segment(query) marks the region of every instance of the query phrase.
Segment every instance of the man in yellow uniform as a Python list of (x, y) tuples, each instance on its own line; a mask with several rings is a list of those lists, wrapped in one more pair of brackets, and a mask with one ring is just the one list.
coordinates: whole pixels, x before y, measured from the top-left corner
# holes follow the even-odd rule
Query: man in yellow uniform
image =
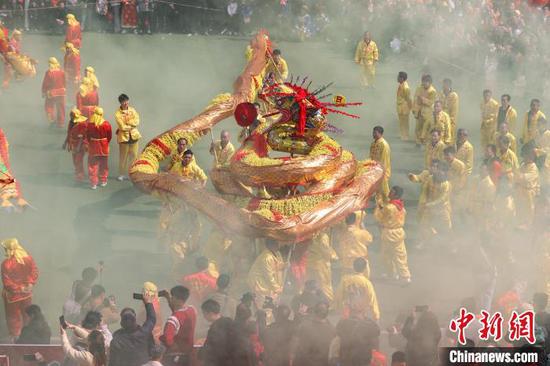
[(267, 75), (272, 74), (276, 83), (284, 83), (288, 77), (288, 66), (286, 60), (282, 58), (280, 49), (274, 49), (271, 57), (268, 61), (268, 63), (265, 74)]
[(275, 299), (283, 292), (283, 276), (285, 265), (285, 263), (279, 250), (278, 243), (272, 239), (267, 239), (265, 243), (265, 248), (256, 259), (249, 271), (247, 281), (250, 288), (255, 294), (264, 298), (268, 296)]
[(484, 161), (480, 167), (480, 173), (476, 183), (472, 185), (472, 189), (470, 203), (472, 212), (480, 234), (484, 235), (488, 233), (493, 221), (495, 214), (496, 186), (490, 174), (490, 162)]
[(452, 89), (452, 80), (448, 78), (443, 80), (443, 91), (440, 97), (442, 104), (443, 111), (449, 115), (451, 127), (450, 133), (451, 143), (455, 144), (456, 142), (457, 125), (458, 126), (457, 120), (459, 105), (459, 97), (457, 93)]
[(369, 31), (365, 32), (362, 40), (357, 45), (354, 59), (355, 63), (361, 66), (361, 75), (362, 85), (365, 87), (374, 86), (375, 77), (375, 73), (376, 63), (378, 62), (379, 54), (377, 44), (371, 39), (371, 35)]
[(235, 148), (230, 141), (230, 135), (228, 131), (222, 130), (220, 136), (220, 140), (212, 143), (210, 147), (210, 154), (214, 155), (214, 167), (228, 167), (235, 152)]
[(184, 180), (192, 180), (198, 183), (203, 187), (205, 186), (208, 178), (204, 172), (195, 161), (194, 157), (194, 153), (189, 149), (184, 152), (183, 157), (181, 164), (175, 164), (168, 172), (176, 174)]
[(171, 171), (169, 170), (176, 165), (181, 164), (185, 150), (186, 152), (189, 146), (186, 138), (181, 138), (177, 140), (177, 147), (176, 151), (172, 154), (170, 158), (170, 162), (168, 164), (163, 170), (167, 171)]
[(402, 198), (403, 190), (400, 186), (393, 186), (389, 194), (389, 199), (388, 203), (378, 203), (374, 213), (374, 217), (380, 227), (381, 245), (381, 254), (387, 275), (398, 278), (405, 283), (411, 283), (411, 275), (408, 266), (407, 253), (405, 243), (405, 234), (404, 227), (406, 216), (406, 212)]
[(521, 153), (523, 161), (517, 173), (514, 177), (515, 183), (515, 192), (517, 212), (517, 216), (519, 223), (519, 228), (523, 230), (529, 230), (533, 224), (535, 213), (535, 208), (536, 198), (540, 191), (539, 172), (535, 162), (535, 149), (533, 143), (529, 143), (522, 146)]
[(216, 227), (211, 230), (209, 237), (202, 250), (202, 255), (209, 259), (209, 266), (208, 270), (211, 275), (215, 277), (218, 277), (222, 270), (226, 268), (228, 263), (229, 252), (231, 248), (232, 241), (223, 231), (220, 227)]
[(419, 147), (426, 142), (423, 135), (425, 124), (429, 123), (433, 117), (433, 107), (438, 94), (432, 83), (432, 77), (428, 73), (422, 76), (421, 85), (417, 87), (414, 95), (412, 112), (416, 119), (415, 134), (417, 147)]
[(441, 131), (441, 139), (444, 144), (448, 146), (452, 143), (451, 128), (451, 124), (449, 115), (443, 111), (443, 105), (441, 101), (437, 100), (434, 104), (433, 118), (429, 122), (424, 125), (423, 138), (425, 140), (427, 140), (429, 131), (436, 130)]
[(507, 123), (509, 128), (512, 133), (516, 133), (516, 129), (517, 113), (515, 109), (510, 105), (511, 98), (509, 94), (505, 94), (501, 96), (501, 105), (499, 108), (497, 118), (497, 128), (499, 128), (502, 123)]
[(306, 260), (306, 280), (316, 280), (327, 299), (331, 301), (333, 300), (332, 276), (331, 269), (331, 262), (339, 259), (335, 251), (330, 244), (330, 239), (327, 233), (322, 232), (313, 239), (307, 249)]
[(457, 139), (456, 148), (457, 146), (456, 158), (463, 162), (465, 165), (468, 177), (471, 175), (474, 163), (474, 149), (472, 145), (468, 140), (469, 134), (467, 130), (462, 128), (457, 130)]
[(499, 160), (502, 167), (502, 173), (512, 178), (514, 174), (519, 168), (519, 163), (516, 155), (513, 150), (512, 152), (510, 139), (506, 136), (499, 136), (497, 143), (498, 150), (497, 151), (497, 156)]
[(550, 187), (550, 131), (546, 119), (540, 119), (538, 124), (539, 132), (538, 137), (536, 141), (536, 149), (535, 151), (538, 159), (544, 159), (544, 163), (541, 170), (541, 186), (546, 186)]
[(448, 167), (445, 162), (438, 160), (432, 160), (430, 170), (425, 170), (418, 175), (412, 174), (407, 174), (410, 181), (421, 184), (421, 193), (419, 198), (418, 207), (419, 231), (420, 241), (416, 247), (421, 250), (435, 235), (442, 236), (442, 241), (446, 242), (452, 229), (451, 210), (450, 194), (451, 192), (451, 185), (448, 181), (447, 176)]
[(397, 80), (399, 85), (397, 91), (396, 106), (399, 124), (400, 133), (400, 137), (402, 141), (409, 141), (409, 118), (412, 107), (412, 102), (410, 90), (407, 80), (408, 76), (406, 72), (400, 71)]
[(128, 169), (137, 157), (141, 135), (137, 127), (140, 122), (139, 114), (133, 107), (129, 106), (129, 97), (125, 94), (121, 94), (118, 98), (121, 107), (115, 112), (115, 119), (118, 127), (117, 134), (117, 141), (119, 145), (119, 175), (117, 179), (119, 181), (127, 180)]
[(383, 136), (384, 131), (383, 127), (379, 126), (375, 126), (373, 129), (373, 137), (374, 141), (371, 143), (370, 150), (370, 159), (375, 161), (379, 163), (383, 166), (384, 170), (384, 176), (382, 181), (380, 185), (379, 192), (383, 199), (387, 199), (387, 196), (389, 192), (389, 180), (391, 176), (391, 151), (389, 145)]
[(451, 205), (453, 209), (453, 213), (455, 217), (459, 217), (463, 220), (467, 208), (465, 204), (467, 200), (466, 193), (468, 174), (465, 164), (456, 157), (456, 150), (454, 146), (447, 146), (444, 151), (444, 158), (449, 167), (448, 174), (448, 179), (451, 184)]
[(367, 262), (367, 268), (366, 275), (370, 276), (370, 267), (368, 263), (368, 247), (372, 242), (372, 236), (368, 231), (357, 226), (356, 221), (357, 216), (354, 212), (346, 217), (345, 222), (346, 226), (342, 228), (338, 234), (339, 244), (339, 257), (341, 261), (342, 273), (353, 273), (353, 261), (359, 257), (364, 258)]
[(526, 114), (524, 119), (522, 132), (521, 143), (526, 144), (531, 141), (535, 140), (538, 136), (538, 124), (541, 119), (546, 119), (545, 115), (540, 109), (540, 101), (537, 99), (532, 99), (530, 105), (530, 110)]
[(425, 169), (430, 169), (433, 160), (443, 160), (443, 152), (446, 146), (441, 140), (441, 132), (436, 129), (432, 129), (430, 133), (431, 138), (430, 142), (426, 144), (425, 157)]
[(500, 137), (505, 136), (507, 137), (510, 143), (510, 148), (517, 156), (517, 144), (515, 136), (510, 132), (508, 123), (506, 122), (502, 122), (502, 123), (498, 125), (498, 129), (493, 139), (492, 143), (498, 146), (498, 141)]
[(497, 101), (492, 98), (492, 91), (487, 89), (483, 91), (483, 101), (480, 106), (481, 112), (481, 148), (485, 149), (486, 146), (490, 144), (493, 138), (496, 131), (497, 120), (498, 110), (499, 106)]
[(356, 258), (353, 263), (353, 273), (346, 274), (342, 277), (335, 296), (335, 303), (337, 307), (343, 311), (343, 318), (348, 318), (350, 313), (361, 314), (365, 317), (369, 317), (375, 321), (380, 320), (380, 312), (377, 297), (373, 285), (364, 273), (367, 268), (367, 261), (363, 258)]

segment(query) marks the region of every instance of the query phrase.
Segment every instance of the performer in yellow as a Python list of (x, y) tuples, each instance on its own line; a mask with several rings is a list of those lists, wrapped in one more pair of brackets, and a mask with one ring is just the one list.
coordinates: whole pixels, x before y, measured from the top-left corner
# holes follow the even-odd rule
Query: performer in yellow
[(512, 151), (511, 146), (510, 139), (506, 136), (499, 136), (497, 145), (498, 147), (497, 156), (499, 160), (502, 167), (502, 173), (512, 178), (514, 174), (519, 168), (519, 163), (516, 154)]
[(230, 135), (228, 131), (222, 129), (220, 136), (220, 141), (212, 142), (209, 150), (210, 154), (214, 155), (214, 167), (225, 167), (229, 165), (232, 157), (235, 153), (235, 149), (230, 140)]
[(443, 242), (447, 241), (449, 235), (452, 228), (450, 195), (451, 191), (451, 184), (448, 182), (447, 175), (448, 168), (445, 162), (438, 160), (431, 161), (430, 170), (425, 170), (418, 175), (409, 173), (408, 177), (410, 181), (421, 184), (421, 193), (419, 198), (418, 207), (419, 231), (420, 241), (417, 247), (421, 249), (431, 240), (434, 235), (443, 235)]
[(119, 175), (117, 179), (119, 182), (127, 179), (128, 170), (135, 160), (138, 154), (139, 146), (139, 142), (141, 135), (137, 127), (140, 122), (139, 114), (133, 107), (129, 106), (129, 97), (125, 94), (121, 94), (118, 98), (121, 107), (115, 112), (115, 119), (118, 127), (117, 134), (117, 141), (119, 145)]
[(259, 255), (254, 262), (248, 273), (248, 284), (250, 288), (256, 295), (264, 297), (268, 296), (276, 299), (283, 292), (283, 274), (285, 266), (285, 263), (279, 250), (279, 247), (277, 242), (271, 239), (267, 239), (265, 244), (266, 248)]
[(505, 94), (501, 96), (501, 105), (499, 108), (497, 118), (497, 130), (502, 123), (506, 123), (512, 133), (516, 133), (516, 129), (517, 113), (515, 109), (510, 105), (511, 98), (509, 94)]
[(498, 146), (498, 141), (501, 136), (506, 136), (508, 139), (510, 143), (510, 148), (517, 156), (517, 144), (515, 136), (510, 132), (508, 123), (507, 122), (503, 122), (498, 125), (498, 129), (493, 139), (492, 143)]
[(433, 109), (434, 103), (437, 97), (437, 92), (432, 83), (432, 77), (428, 73), (422, 76), (421, 85), (416, 89), (413, 101), (413, 108), (412, 112), (416, 119), (416, 124), (415, 131), (417, 148), (418, 147), (426, 142), (423, 135), (424, 129), (424, 125), (433, 119)]
[(272, 54), (272, 58), (269, 59), (265, 74), (267, 75), (271, 73), (274, 78), (276, 83), (284, 83), (288, 77), (288, 66), (286, 60), (282, 59), (281, 52), (279, 49), (275, 49)]
[(442, 104), (443, 111), (449, 115), (451, 128), (450, 135), (451, 143), (455, 144), (456, 142), (457, 125), (458, 126), (457, 120), (459, 105), (459, 97), (457, 93), (452, 89), (452, 80), (448, 78), (443, 80), (443, 91), (440, 97)]
[(448, 146), (452, 143), (451, 128), (452, 128), (450, 118), (448, 114), (443, 111), (443, 105), (441, 101), (437, 100), (434, 104), (434, 109), (433, 113), (432, 118), (429, 122), (424, 124), (424, 130), (422, 134), (422, 139), (427, 140), (429, 132), (435, 129), (441, 132), (441, 139), (444, 144)]
[(538, 158), (540, 159), (544, 158), (544, 164), (541, 170), (541, 186), (546, 186), (550, 187), (550, 131), (546, 119), (540, 119), (538, 125), (539, 130), (539, 134), (536, 143), (536, 149), (535, 151)]
[(409, 118), (412, 107), (412, 102), (410, 89), (407, 80), (408, 76), (406, 72), (400, 71), (397, 80), (399, 85), (397, 90), (396, 107), (398, 117), (400, 132), (400, 137), (402, 141), (409, 141)]
[(536, 198), (540, 191), (539, 172), (535, 162), (535, 153), (534, 144), (530, 143), (523, 145), (521, 152), (523, 161), (517, 173), (514, 177), (515, 183), (515, 192), (517, 212), (517, 216), (519, 223), (519, 228), (525, 230), (529, 230), (533, 224), (535, 213), (535, 208)]
[(497, 101), (492, 98), (492, 91), (487, 89), (483, 91), (483, 101), (480, 106), (481, 112), (481, 148), (484, 149), (490, 144), (493, 138), (496, 131), (497, 120), (498, 110), (499, 106)]
[(433, 160), (443, 160), (443, 152), (446, 146), (441, 140), (441, 132), (436, 129), (432, 129), (430, 133), (431, 138), (430, 142), (426, 144), (425, 157), (425, 169), (430, 169)]
[(91, 81), (93, 85), (94, 90), (98, 90), (100, 85), (97, 77), (95, 73), (95, 69), (91, 66), (87, 66), (85, 69), (85, 77), (89, 78)]
[(219, 228), (212, 228), (207, 241), (203, 248), (202, 255), (209, 259), (209, 272), (213, 277), (218, 277), (221, 271), (225, 268), (228, 261), (229, 253), (232, 244), (232, 240), (225, 235), (222, 229), (218, 227)]
[(333, 299), (332, 276), (331, 269), (331, 262), (339, 259), (335, 251), (330, 244), (330, 238), (326, 232), (322, 232), (313, 239), (307, 250), (306, 259), (306, 280), (316, 280), (324, 294), (331, 302)]
[(465, 199), (463, 194), (466, 187), (467, 181), (468, 176), (465, 164), (463, 162), (456, 158), (456, 149), (452, 146), (447, 146), (444, 151), (444, 158), (447, 163), (449, 167), (448, 174), (448, 179), (451, 184), (451, 199), (452, 207), (456, 213), (457, 203), (464, 201)]
[(343, 313), (343, 318), (347, 318), (351, 312), (365, 316), (377, 321), (380, 319), (380, 312), (377, 297), (373, 285), (364, 273), (367, 268), (367, 261), (363, 258), (356, 258), (353, 263), (353, 273), (347, 274), (342, 277), (335, 295), (335, 304)]
[(456, 158), (463, 162), (465, 165), (468, 177), (471, 175), (474, 163), (474, 149), (472, 145), (468, 140), (469, 134), (466, 129), (457, 129), (457, 141), (456, 148), (457, 146)]
[(383, 127), (379, 126), (375, 126), (373, 129), (373, 137), (374, 141), (371, 143), (370, 150), (370, 159), (380, 163), (384, 169), (384, 177), (380, 185), (379, 193), (385, 201), (389, 192), (389, 180), (391, 176), (391, 151), (389, 145), (383, 136), (384, 131)]
[(488, 232), (491, 227), (495, 213), (496, 185), (491, 178), (489, 162), (485, 161), (480, 167), (480, 173), (476, 183), (472, 185), (472, 191), (470, 197), (471, 210), (478, 229), (481, 234)]
[(408, 266), (407, 253), (405, 243), (405, 234), (404, 227), (406, 216), (406, 212), (402, 198), (403, 190), (400, 186), (393, 186), (389, 194), (389, 199), (388, 203), (379, 202), (374, 212), (374, 217), (380, 227), (381, 243), (381, 254), (387, 275), (398, 278), (406, 283), (410, 283), (411, 279), (411, 275)]
[(537, 99), (532, 99), (530, 105), (530, 110), (526, 114), (524, 119), (522, 132), (521, 143), (526, 144), (531, 141), (535, 140), (538, 136), (538, 124), (541, 119), (546, 119), (545, 115), (540, 109), (540, 101)]
[[(188, 142), (186, 138), (180, 138), (177, 142), (177, 146), (176, 151), (172, 154), (170, 158), (170, 162), (168, 164), (165, 168), (162, 169), (165, 171), (169, 171), (176, 165), (180, 164), (183, 160), (183, 156), (185, 152), (188, 148), (189, 147)], [(194, 161), (194, 156), (193, 159)]]
[(378, 48), (375, 42), (372, 40), (370, 32), (365, 32), (362, 40), (357, 45), (354, 59), (355, 63), (361, 66), (361, 80), (364, 87), (374, 86), (375, 78), (375, 73), (376, 63), (378, 62), (379, 56)]
[(203, 170), (199, 166), (195, 161), (194, 157), (194, 153), (189, 149), (184, 152), (183, 157), (181, 164), (177, 164), (173, 165), (169, 172), (173, 173), (178, 175), (186, 180), (192, 180), (198, 182), (201, 186), (205, 186), (207, 181), (207, 177)]
[(337, 236), (339, 240), (339, 256), (341, 263), (342, 273), (353, 273), (353, 263), (356, 258), (364, 258), (367, 262), (366, 275), (370, 277), (370, 267), (368, 263), (368, 247), (372, 242), (373, 239), (371, 234), (366, 230), (361, 228), (356, 225), (356, 214), (352, 213), (346, 217), (345, 222), (346, 226), (339, 231)]

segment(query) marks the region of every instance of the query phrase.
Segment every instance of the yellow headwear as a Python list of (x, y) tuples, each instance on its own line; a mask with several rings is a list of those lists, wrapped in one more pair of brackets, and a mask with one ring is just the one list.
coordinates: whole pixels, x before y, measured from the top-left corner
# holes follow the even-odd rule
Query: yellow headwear
[(86, 77), (90, 78), (95, 88), (99, 89), (99, 84), (96, 74), (95, 76), (95, 71), (93, 67), (89, 66), (87, 66), (85, 70), (86, 70)]
[(82, 97), (86, 96), (88, 92), (88, 89), (86, 85), (82, 84), (79, 87), (79, 92)]
[(73, 14), (67, 14), (66, 18), (69, 25), (73, 26), (74, 25), (78, 25), (79, 23), (76, 18)]
[(145, 282), (143, 286), (144, 295), (145, 294), (146, 294), (150, 296), (156, 296), (158, 292), (158, 288), (157, 287), (154, 283), (150, 282)]
[(5, 253), (7, 258), (15, 258), (18, 263), (24, 264), (24, 257), (28, 257), (28, 253), (21, 246), (16, 238), (10, 238), (1, 242), (2, 247), (5, 249)]
[(87, 118), (81, 114), (80, 110), (78, 108), (74, 107), (71, 109), (71, 113), (73, 117), (73, 121), (74, 123), (78, 123), (86, 121)]
[(49, 63), (49, 69), (52, 70), (56, 70), (60, 68), (60, 65), (58, 61), (55, 57), (50, 57), (48, 61)]
[(74, 46), (71, 42), (65, 42), (65, 46), (64, 50), (65, 50), (69, 49), (72, 53), (77, 55), (79, 54), (79, 50), (76, 48)]
[(97, 126), (101, 125), (104, 121), (103, 116), (103, 109), (100, 107), (96, 107), (93, 114), (90, 119), (90, 123), (92, 123), (96, 125)]
[(12, 36), (21, 35), (22, 35), (22, 32), (20, 30), (16, 29), (14, 29), (12, 33)]
[(84, 86), (86, 89), (86, 93), (93, 91), (94, 86), (93, 83), (92, 79), (86, 76), (87, 77), (83, 77), (82, 80), (81, 86)]

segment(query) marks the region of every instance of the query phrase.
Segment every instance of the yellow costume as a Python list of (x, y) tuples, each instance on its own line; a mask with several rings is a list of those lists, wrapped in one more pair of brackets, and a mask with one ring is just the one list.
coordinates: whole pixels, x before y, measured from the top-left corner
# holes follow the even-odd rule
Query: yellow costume
[(215, 157), (214, 162), (215, 167), (221, 167), (228, 166), (235, 152), (235, 149), (231, 142), (228, 142), (224, 148), (221, 147), (221, 141), (216, 141), (214, 145), (214, 150), (213, 152)]
[(539, 110), (533, 117), (530, 117), (530, 112), (527, 112), (524, 118), (522, 133), (523, 145), (537, 138), (539, 134), (538, 129), (538, 123), (540, 119), (546, 119), (546, 118), (543, 112)]
[(435, 145), (431, 142), (430, 142), (426, 144), (425, 157), (425, 168), (428, 169), (431, 165), (433, 160), (443, 160), (443, 152), (446, 146), (440, 139)]
[(202, 254), (209, 259), (209, 273), (215, 277), (218, 277), (220, 272), (222, 268), (224, 268), (227, 261), (229, 250), (232, 244), (232, 240), (223, 235), (223, 232), (217, 229), (213, 229), (210, 234), (208, 239), (202, 250)]
[(451, 184), (452, 194), (453, 198), (458, 198), (465, 188), (468, 176), (467, 171), (465, 164), (461, 161), (459, 159), (455, 158), (449, 165), (448, 175), (448, 179)]
[(517, 142), (515, 137), (512, 133), (508, 132), (504, 135), (497, 131), (494, 136), (493, 141), (492, 139), (491, 143), (496, 145), (498, 149), (500, 135), (501, 136), (506, 136), (510, 142), (510, 144), (509, 148), (517, 155)]
[(521, 225), (529, 226), (533, 223), (535, 212), (535, 201), (536, 197), (539, 193), (540, 188), (538, 168), (534, 162), (524, 163), (523, 162), (520, 167), (517, 174), (514, 176), (516, 185), (515, 194), (518, 220)]
[(284, 83), (286, 80), (288, 76), (288, 69), (287, 62), (281, 57), (279, 57), (279, 63), (275, 65), (275, 61), (272, 59), (269, 60), (268, 63), (266, 70), (266, 75), (270, 73), (273, 73), (276, 82), (279, 83)]
[(476, 184), (472, 185), (471, 199), (470, 204), (472, 205), (471, 209), (480, 231), (484, 231), (488, 230), (495, 213), (496, 186), (489, 175), (485, 177), (481, 178)]
[(537, 143), (536, 153), (538, 157), (539, 156), (546, 155), (544, 166), (541, 172), (541, 185), (546, 186), (550, 186), (550, 130), (546, 130), (543, 134), (538, 136)]
[[(339, 244), (339, 256), (343, 273), (353, 273), (353, 264), (354, 260), (360, 257), (366, 259), (368, 264), (368, 247), (373, 239), (371, 234), (367, 230), (359, 228), (354, 224), (350, 225), (347, 225), (340, 230), (338, 234)], [(369, 276), (371, 272), (368, 265), (365, 275)]]
[(377, 206), (374, 212), (374, 217), (380, 226), (381, 244), (381, 253), (386, 270), (391, 277), (396, 274), (403, 279), (407, 279), (411, 277), (407, 261), (407, 253), (405, 245), (405, 234), (404, 227), (406, 216), (406, 211), (404, 207), (398, 207), (395, 203), (389, 202), (381, 207)]
[(422, 140), (428, 140), (429, 133), (434, 129), (441, 132), (441, 140), (444, 144), (449, 145), (452, 143), (451, 122), (449, 115), (445, 112), (441, 111), (438, 115), (432, 114), (432, 118), (428, 121), (430, 122), (424, 124), (424, 130), (422, 134)]
[(499, 149), (497, 152), (497, 156), (499, 159), (502, 166), (502, 174), (513, 175), (519, 168), (519, 163), (516, 155), (509, 147), (503, 154)]
[(256, 294), (262, 296), (269, 296), (274, 297), (281, 293), (283, 288), (283, 272), (285, 264), (280, 252), (274, 252), (268, 249), (265, 249), (255, 260), (248, 274), (248, 284), (251, 290)]
[(370, 159), (380, 163), (384, 169), (384, 177), (380, 185), (380, 192), (385, 200), (389, 192), (389, 180), (391, 176), (391, 152), (390, 147), (386, 140), (382, 136), (379, 139), (372, 142), (370, 148)]
[(362, 39), (357, 45), (354, 59), (357, 64), (361, 65), (361, 75), (362, 85), (366, 87), (370, 86), (374, 84), (375, 74), (375, 65), (378, 60), (379, 56), (378, 48), (375, 42), (371, 40), (368, 44)]
[(409, 118), (412, 107), (412, 102), (410, 89), (407, 81), (402, 82), (404, 83), (400, 83), (397, 90), (396, 107), (399, 122), (400, 134), (401, 140), (405, 141), (409, 139)]
[(441, 94), (440, 99), (442, 101), (443, 111), (449, 115), (451, 128), (450, 131), (450, 135), (451, 143), (455, 144), (456, 140), (457, 124), (457, 120), (459, 105), (459, 97), (457, 93), (451, 90), (446, 96), (444, 93)]
[(420, 236), (424, 241), (430, 238), (434, 234), (436, 234), (438, 228), (448, 231), (452, 228), (450, 195), (451, 189), (451, 185), (448, 181), (440, 182), (436, 182), (430, 172), (426, 170), (418, 175), (411, 175), (409, 179), (413, 182), (422, 184), (418, 205), (418, 216), (420, 227)]
[(415, 115), (416, 121), (415, 133), (416, 137), (416, 143), (420, 144), (424, 143), (424, 136), (423, 138), (424, 126), (425, 124), (430, 122), (433, 117), (433, 106), (435, 101), (437, 97), (437, 90), (431, 85), (427, 90), (421, 85), (416, 89), (413, 104), (413, 114)]
[(367, 277), (360, 273), (356, 273), (352, 274), (348, 274), (343, 276), (336, 292), (335, 299), (336, 306), (340, 309), (346, 310), (353, 309), (366, 315), (371, 317), (376, 321), (378, 321), (380, 317), (380, 312), (376, 294), (373, 286), (371, 282)]
[(480, 107), (481, 111), (481, 145), (483, 149), (490, 144), (493, 138), (496, 131), (497, 123), (497, 118), (499, 106), (498, 102), (492, 98), (487, 102), (483, 102)]
[(339, 258), (330, 244), (330, 238), (326, 233), (322, 233), (313, 239), (307, 250), (306, 259), (306, 280), (316, 280), (326, 297), (332, 301), (333, 297), (331, 266), (331, 261), (335, 261)]
[(509, 107), (506, 111), (503, 122), (508, 124), (509, 130), (513, 133), (517, 132), (516, 131), (517, 112), (516, 111), (512, 106), (509, 106)]
[(138, 140), (142, 137), (137, 127), (140, 122), (139, 114), (133, 107), (129, 107), (125, 110), (119, 108), (115, 113), (115, 119), (118, 127), (117, 134), (117, 141), (119, 145), (119, 175), (124, 176), (128, 174), (129, 167), (135, 160), (138, 154), (139, 146)]
[(472, 145), (469, 141), (465, 141), (461, 146), (457, 146), (456, 158), (463, 162), (465, 166), (468, 176), (471, 175), (473, 167), (474, 161), (474, 149)]

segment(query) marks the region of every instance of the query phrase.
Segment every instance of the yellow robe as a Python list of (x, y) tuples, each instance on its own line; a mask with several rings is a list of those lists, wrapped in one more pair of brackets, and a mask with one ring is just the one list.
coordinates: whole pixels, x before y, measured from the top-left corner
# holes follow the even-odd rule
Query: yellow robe
[[(508, 132), (507, 132), (505, 136), (509, 138), (510, 144), (510, 148), (516, 155), (517, 157), (517, 141), (515, 137), (512, 133)], [(493, 141), (492, 139), (491, 143), (496, 145), (498, 149), (498, 145), (499, 143), (498, 141), (501, 135), (500, 132), (497, 131), (494, 136)]]
[(362, 274), (355, 273), (353, 274), (348, 274), (343, 276), (336, 292), (335, 299), (336, 306), (340, 309), (346, 310), (353, 309), (371, 317), (376, 321), (378, 321), (380, 317), (380, 312), (376, 293), (370, 280)]
[(451, 184), (451, 203), (453, 210), (453, 212), (457, 213), (462, 212), (467, 209), (466, 203), (467, 201), (467, 188), (468, 173), (465, 164), (457, 158), (456, 158), (449, 164), (448, 179)]
[(115, 119), (118, 127), (117, 132), (117, 141), (119, 145), (119, 174), (123, 176), (128, 174), (129, 167), (134, 163), (139, 153), (139, 142), (141, 135), (137, 127), (141, 121), (138, 112), (132, 107), (128, 107), (127, 110), (118, 109), (115, 113)]
[(172, 165), (169, 172), (177, 175), (183, 178), (188, 178), (188, 179), (197, 181), (204, 182), (208, 179), (206, 175), (203, 170), (199, 167), (197, 163), (193, 159), (187, 166), (183, 166), (181, 163)]
[(282, 292), (283, 286), (283, 273), (285, 264), (280, 252), (273, 252), (268, 249), (264, 249), (264, 251), (257, 257), (249, 271), (248, 276), (248, 284), (251, 290), (256, 294), (262, 296), (276, 296)]
[(213, 152), (215, 157), (214, 160), (214, 167), (225, 167), (229, 165), (232, 158), (235, 152), (235, 149), (231, 142), (228, 142), (224, 148), (221, 147), (221, 141), (216, 141), (214, 145), (214, 150)]
[(496, 131), (497, 124), (497, 120), (499, 104), (495, 99), (491, 98), (488, 102), (483, 101), (480, 106), (481, 112), (481, 145), (483, 149), (490, 144), (493, 137)]
[(546, 155), (544, 167), (541, 172), (541, 185), (546, 186), (550, 186), (550, 130), (546, 130), (543, 134), (538, 137), (537, 141), (537, 145), (536, 152), (538, 156)]
[[(342, 270), (346, 273), (353, 273), (353, 263), (355, 259), (360, 257), (366, 259), (368, 262), (368, 247), (373, 239), (371, 234), (367, 230), (359, 228), (354, 224), (350, 225), (346, 225), (338, 234), (339, 242), (339, 256), (341, 263)], [(367, 277), (369, 274), (367, 270), (367, 272)]]
[(539, 134), (538, 129), (538, 123), (540, 119), (546, 119), (546, 118), (543, 112), (539, 110), (533, 118), (529, 119), (529, 112), (526, 113), (524, 119), (522, 133), (523, 145), (537, 138)]
[(389, 145), (385, 139), (382, 137), (377, 140), (372, 142), (370, 148), (370, 159), (379, 162), (383, 166), (384, 170), (384, 177), (381, 183), (380, 188), (380, 192), (383, 196), (384, 200), (389, 193), (389, 180), (391, 176), (391, 150)]
[(427, 141), (430, 133), (433, 129), (437, 130), (441, 132), (441, 139), (445, 145), (449, 145), (452, 143), (451, 122), (449, 115), (446, 112), (442, 111), (436, 116), (433, 113), (432, 117), (427, 124), (424, 125), (423, 139)]
[(370, 86), (374, 84), (375, 76), (375, 69), (379, 56), (378, 48), (375, 42), (371, 40), (368, 44), (362, 39), (358, 44), (356, 48), (355, 55), (354, 59), (357, 64), (361, 65), (361, 77), (362, 85), (366, 87)]
[(458, 94), (454, 91), (450, 91), (446, 96), (443, 92), (440, 98), (442, 102), (443, 106), (443, 111), (449, 115), (451, 128), (450, 132), (451, 138), (451, 143), (454, 144), (456, 143), (457, 121), (459, 105), (459, 98)]
[(218, 277), (221, 270), (225, 265), (228, 261), (228, 255), (232, 244), (232, 240), (228, 238), (219, 230), (213, 229), (210, 234), (208, 239), (204, 246), (201, 254), (209, 259), (209, 273), (215, 277)]
[(399, 122), (400, 134), (401, 140), (405, 141), (409, 139), (409, 118), (412, 107), (412, 102), (410, 89), (407, 81), (403, 81), (405, 82), (399, 84), (397, 91), (396, 104), (396, 108)]
[(502, 166), (502, 173), (511, 176), (519, 169), (519, 164), (518, 159), (515, 153), (509, 148), (503, 154), (499, 149), (497, 152), (497, 156), (499, 159)]
[(496, 186), (489, 175), (488, 176), (479, 179), (477, 183), (472, 185), (472, 189), (470, 202), (471, 206), (471, 210), (481, 232), (488, 230), (492, 222), (495, 212)]
[(407, 254), (405, 242), (406, 235), (403, 227), (404, 227), (406, 216), (406, 211), (404, 208), (400, 210), (395, 204), (389, 202), (381, 207), (377, 206), (374, 212), (374, 217), (380, 227), (381, 243), (381, 255), (388, 274), (392, 276), (397, 275), (403, 279), (411, 278), (411, 275), (408, 267)]
[(540, 191), (539, 174), (538, 169), (535, 163), (522, 163), (517, 174), (514, 175), (516, 185), (515, 194), (515, 198), (519, 223), (521, 225), (529, 226), (533, 223), (535, 212), (535, 200)]
[(331, 302), (333, 299), (332, 277), (331, 266), (331, 261), (336, 261), (338, 258), (335, 251), (331, 246), (329, 237), (326, 233), (322, 233), (313, 239), (307, 250), (306, 261), (306, 276), (307, 280), (316, 280), (324, 294)]
[(266, 75), (272, 72), (274, 76), (277, 83), (281, 83), (285, 82), (288, 77), (288, 66), (286, 60), (284, 60), (281, 56), (279, 63), (276, 65), (273, 60), (268, 61), (268, 64), (266, 70)]
[[(508, 124), (509, 130), (512, 134), (517, 133), (516, 129), (517, 117), (517, 111), (511, 106), (510, 105), (506, 112), (504, 122)], [(497, 118), (498, 116), (498, 110), (497, 112)]]
[(434, 145), (430, 142), (426, 144), (425, 157), (425, 169), (429, 169), (433, 160), (437, 159), (438, 160), (443, 160), (444, 155), (443, 152), (446, 146), (441, 140), (439, 142)]
[(427, 90), (421, 85), (416, 89), (413, 101), (413, 113), (416, 119), (415, 136), (416, 134), (416, 143), (421, 144), (425, 142), (423, 135), (424, 129), (424, 125), (433, 119), (433, 106), (437, 96), (437, 90), (431, 85)]
[(469, 141), (465, 141), (462, 145), (457, 146), (456, 158), (460, 160), (465, 164), (467, 175), (471, 175), (474, 163), (474, 149), (472, 145)]

